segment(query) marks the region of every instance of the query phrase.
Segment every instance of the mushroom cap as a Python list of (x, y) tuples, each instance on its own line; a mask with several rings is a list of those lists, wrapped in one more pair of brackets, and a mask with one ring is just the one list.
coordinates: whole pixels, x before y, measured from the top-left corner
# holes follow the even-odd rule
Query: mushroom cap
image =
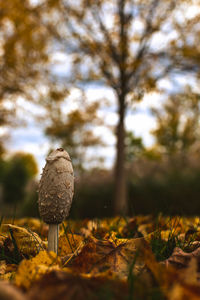
[(43, 171), (39, 185), (39, 197), (38, 201), (39, 207), (39, 212), (41, 217), (46, 223), (51, 224), (59, 224), (68, 216), (72, 201), (74, 190), (74, 177), (72, 164), (68, 153), (62, 148), (59, 148), (50, 153), (50, 154), (46, 159), (46, 164)]

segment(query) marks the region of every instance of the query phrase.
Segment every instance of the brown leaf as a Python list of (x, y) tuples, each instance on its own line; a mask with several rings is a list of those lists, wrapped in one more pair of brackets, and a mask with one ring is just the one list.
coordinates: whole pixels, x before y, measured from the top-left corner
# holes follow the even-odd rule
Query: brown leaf
[(116, 279), (108, 278), (108, 276), (104, 277), (105, 276), (99, 277), (81, 276), (77, 274), (68, 273), (61, 271), (53, 271), (48, 274), (44, 275), (30, 290), (28, 295), (30, 300), (57, 300), (55, 299), (64, 300), (72, 300), (76, 299), (83, 300), (91, 299), (95, 300), (104, 299), (110, 299), (123, 300), (128, 298), (128, 287), (127, 283)]
[(134, 238), (143, 237), (143, 234), (142, 233), (138, 231), (138, 227), (137, 220), (136, 218), (132, 218), (127, 221), (127, 222), (124, 226), (119, 228), (119, 232), (122, 237), (127, 238), (131, 238), (129, 237)]
[(181, 249), (177, 247), (176, 247), (173, 252), (172, 254), (165, 262), (167, 266), (170, 265), (171, 265), (177, 268), (186, 268), (188, 265), (191, 259), (194, 257), (196, 258), (199, 263), (200, 261), (200, 247), (193, 251), (189, 253), (185, 252)]
[[(123, 239), (121, 242), (118, 238), (118, 244), (116, 241), (106, 240), (98, 240), (92, 237), (89, 242), (83, 247), (80, 253), (72, 262), (70, 266), (75, 271), (85, 273), (96, 274), (110, 270), (109, 271), (123, 278), (127, 278), (129, 273), (131, 264), (133, 261), (137, 252), (138, 246), (138, 239), (127, 240)], [(144, 266), (144, 263), (138, 262), (133, 271), (138, 273)]]

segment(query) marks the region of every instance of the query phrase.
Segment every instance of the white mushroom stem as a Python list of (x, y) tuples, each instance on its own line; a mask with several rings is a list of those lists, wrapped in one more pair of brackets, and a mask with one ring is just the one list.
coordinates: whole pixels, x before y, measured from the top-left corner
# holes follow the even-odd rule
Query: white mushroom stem
[(48, 251), (52, 251), (56, 253), (57, 255), (58, 253), (58, 248), (59, 232), (59, 224), (49, 224), (48, 241)]

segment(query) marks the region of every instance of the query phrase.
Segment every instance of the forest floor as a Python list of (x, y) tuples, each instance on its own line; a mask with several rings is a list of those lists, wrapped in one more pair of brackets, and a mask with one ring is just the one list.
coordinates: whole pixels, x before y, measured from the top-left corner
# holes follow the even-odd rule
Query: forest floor
[(47, 251), (47, 242), (48, 226), (38, 219), (26, 218), (14, 220), (2, 219), (0, 230), (0, 299), (21, 300), (55, 300), (116, 299), (130, 300), (135, 299), (166, 299), (175, 300), (188, 299), (192, 300), (200, 298), (200, 218), (196, 217), (191, 218), (181, 217), (165, 217), (161, 215), (155, 218), (151, 216), (136, 216), (132, 218), (115, 217), (110, 219), (74, 221), (70, 220), (63, 222), (60, 227), (58, 255)]

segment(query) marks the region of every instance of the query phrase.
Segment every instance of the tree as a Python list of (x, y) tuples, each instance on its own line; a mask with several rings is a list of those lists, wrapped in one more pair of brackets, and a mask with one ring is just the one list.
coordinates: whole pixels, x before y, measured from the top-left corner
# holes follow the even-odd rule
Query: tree
[(164, 153), (172, 156), (175, 154), (184, 154), (191, 150), (192, 146), (199, 141), (200, 135), (200, 128), (199, 124), (200, 112), (200, 95), (191, 91), (191, 88), (181, 93), (169, 96), (163, 105), (162, 109), (153, 109), (152, 111), (155, 116), (157, 121), (157, 125), (156, 129), (151, 132), (155, 136), (157, 145), (160, 149), (161, 153)]
[[(56, 19), (51, 17), (55, 12), (55, 5), (54, 1), (42, 1), (16, 0), (8, 1), (0, 0), (0, 38), (1, 42), (0, 51), (0, 127), (14, 125), (15, 126), (20, 124), (19, 118), (15, 115), (18, 105), (18, 98), (21, 96), (28, 100), (38, 103), (41, 92), (45, 89), (50, 92), (55, 89), (56, 81), (50, 71), (49, 64), (51, 63), (52, 45), (52, 40), (54, 37), (54, 30)], [(51, 93), (52, 99), (54, 95), (57, 97), (59, 93)], [(2, 147), (4, 143), (4, 137), (0, 141)], [(56, 7), (60, 6), (56, 2)], [(61, 89), (59, 89), (60, 93), (61, 96)]]
[[(100, 118), (97, 113), (100, 103), (95, 102), (89, 103), (85, 102), (82, 98), (78, 103), (79, 108), (74, 109), (67, 113), (64, 113), (62, 107), (63, 106), (58, 103), (55, 105), (51, 98), (47, 108), (47, 114), (48, 124), (46, 128), (46, 134), (53, 140), (61, 142), (62, 147), (66, 149), (69, 153), (72, 160), (73, 164), (76, 174), (80, 174), (90, 163), (88, 156), (88, 150), (92, 148), (94, 151), (95, 147), (103, 146), (104, 144), (100, 137), (94, 134), (94, 129), (95, 125), (102, 125), (103, 122)], [(93, 163), (102, 158), (96, 158), (94, 154)]]
[[(39, 98), (38, 93), (43, 92), (51, 94), (53, 101), (63, 97), (65, 93), (65, 88), (69, 81), (81, 83), (91, 81), (103, 84), (115, 92), (118, 117), (118, 122), (116, 130), (117, 142), (116, 146), (117, 150), (115, 169), (115, 212), (120, 213), (127, 211), (125, 168), (124, 164), (125, 156), (125, 130), (124, 122), (127, 110), (131, 102), (140, 99), (145, 92), (156, 88), (156, 82), (173, 70), (177, 72), (181, 70), (198, 72), (199, 68), (199, 50), (198, 46), (199, 32), (197, 8), (193, 17), (187, 18), (187, 8), (192, 4), (199, 5), (199, 0), (192, 1), (182, 0), (99, 0), (95, 1), (87, 0), (72, 1), (68, 0), (24, 1), (18, 0), (6, 1), (0, 0), (1, 8), (0, 21), (1, 29), (0, 70), (1, 74), (0, 85), (0, 99), (6, 95), (7, 99), (21, 94), (34, 101)], [(74, 64), (74, 71), (69, 73), (66, 79), (58, 78), (52, 73), (51, 62), (52, 52), (59, 50), (69, 54), (69, 64), (72, 60)], [(162, 38), (162, 45), (156, 45)], [(0, 111), (6, 108), (0, 106)], [(0, 117), (6, 115), (0, 112)], [(169, 35), (173, 32), (174, 36)]]
[(126, 150), (126, 160), (128, 163), (132, 163), (134, 160), (140, 156), (145, 153), (145, 148), (141, 137), (136, 137), (132, 131), (127, 131), (129, 132), (126, 132), (125, 142)]
[(37, 165), (34, 158), (31, 154), (21, 153), (17, 153), (7, 161), (4, 162), (4, 168), (3, 181), (2, 179), (3, 185), (3, 198), (5, 203), (10, 204), (16, 204), (21, 202), (22, 203), (24, 199), (26, 186), (29, 180), (33, 178), (37, 173), (38, 172)]
[[(80, 0), (79, 2), (65, 1), (62, 2), (62, 16), (60, 20), (61, 27), (60, 36), (61, 43), (71, 56), (74, 63), (74, 72), (71, 73), (72, 80), (80, 83), (92, 81), (111, 88), (115, 92), (118, 117), (118, 122), (116, 130), (117, 141), (116, 146), (117, 150), (115, 168), (115, 191), (114, 208), (116, 213), (127, 213), (125, 163), (125, 129), (124, 122), (127, 110), (131, 102), (142, 98), (143, 93), (156, 88), (156, 82), (168, 74), (171, 70), (194, 70), (194, 61), (190, 60), (188, 55), (186, 64), (186, 55), (182, 65), (176, 53), (178, 41), (180, 45), (178, 52), (182, 51), (183, 34), (188, 21), (192, 30), (192, 20), (187, 20), (183, 12), (184, 21), (180, 22), (177, 21), (178, 10), (184, 9), (191, 4), (186, 1), (151, 0), (147, 1), (145, 0), (136, 1), (128, 0), (99, 0), (95, 1), (85, 0)], [(162, 38), (164, 46), (157, 47), (155, 40), (159, 41)], [(168, 35), (173, 29), (176, 34), (173, 38)], [(197, 16), (195, 16), (193, 26), (198, 23)]]
[(47, 28), (44, 23), (42, 18), (42, 14), (40, 11), (38, 6), (31, 5), (30, 1), (27, 0), (23, 1), (18, 0), (6, 1), (0, 0), (1, 9), (0, 20), (1, 43), (0, 78), (0, 99), (14, 95), (20, 95), (26, 92), (30, 86), (33, 86), (33, 81), (39, 74), (39, 63), (45, 62), (47, 59), (46, 46), (47, 48)]

